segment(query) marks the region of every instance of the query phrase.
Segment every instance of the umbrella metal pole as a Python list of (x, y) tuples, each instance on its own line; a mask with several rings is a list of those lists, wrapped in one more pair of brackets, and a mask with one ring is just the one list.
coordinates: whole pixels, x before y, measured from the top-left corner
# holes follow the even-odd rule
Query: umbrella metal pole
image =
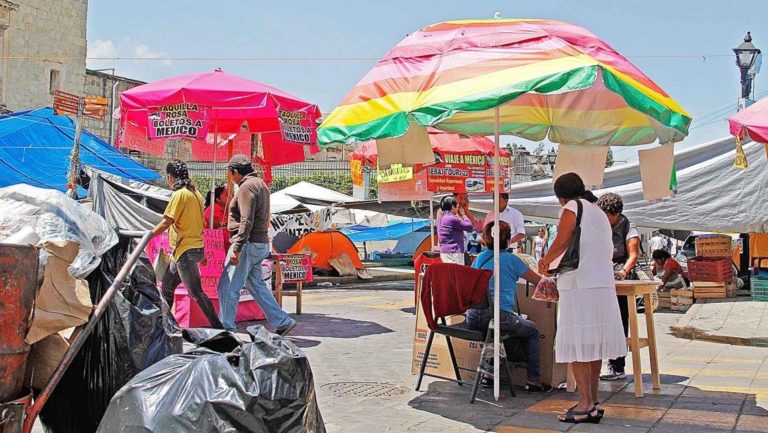
[(214, 137), (213, 162), (212, 163), (210, 194), (210, 202), (211, 210), (209, 220), (209, 228), (214, 230), (214, 221), (215, 191), (215, 181), (217, 158), (218, 136), (218, 117), (217, 114), (215, 118)]
[(430, 223), (430, 249), (433, 250), (435, 249), (434, 238), (435, 227), (434, 212), (434, 194), (431, 194), (429, 199)]
[(37, 417), (79, 351), (111, 303), (118, 290), (144, 251), (152, 236), (152, 231), (145, 232), (121, 232), (122, 235), (132, 237), (142, 237), (137, 246), (123, 265), (111, 284), (99, 301), (83, 329), (77, 336), (65, 353), (61, 361), (44, 387), (34, 400), (33, 404), (28, 408), (24, 422), (23, 433), (31, 432)]
[(494, 298), (493, 313), (494, 339), (493, 343), (494, 345), (493, 357), (494, 361), (494, 384), (493, 391), (495, 400), (499, 401), (500, 389), (500, 324), (499, 320), (500, 314), (500, 266), (499, 211), (498, 204), (500, 200), (499, 182), (500, 142), (500, 109), (496, 106), (494, 114), (495, 131), (494, 140), (494, 172), (493, 179), (494, 183), (493, 192), (493, 205), (495, 209), (494, 215), (493, 240), (493, 249), (494, 253), (493, 260)]

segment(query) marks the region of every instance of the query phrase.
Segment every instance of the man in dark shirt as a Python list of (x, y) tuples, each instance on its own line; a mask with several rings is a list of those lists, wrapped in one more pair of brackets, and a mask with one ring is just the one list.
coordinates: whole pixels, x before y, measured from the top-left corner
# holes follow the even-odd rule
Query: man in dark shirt
[(237, 154), (232, 157), (228, 164), (228, 172), (234, 182), (238, 184), (238, 190), (231, 203), (228, 224), (231, 245), (218, 287), (220, 307), (219, 317), (226, 330), (235, 331), (235, 317), (241, 289), (245, 286), (264, 313), (269, 324), (274, 327), (279, 335), (286, 335), (296, 324), (295, 320), (282, 310), (264, 281), (261, 269), (262, 263), (270, 254), (268, 234), (270, 219), (270, 192), (263, 180), (254, 172), (251, 162), (245, 155)]

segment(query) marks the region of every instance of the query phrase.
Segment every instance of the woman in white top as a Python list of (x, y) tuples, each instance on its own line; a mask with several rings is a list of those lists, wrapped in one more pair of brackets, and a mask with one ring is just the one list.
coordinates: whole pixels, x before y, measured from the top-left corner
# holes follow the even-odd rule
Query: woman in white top
[(542, 259), (546, 251), (547, 245), (547, 241), (546, 230), (542, 228), (543, 229), (539, 229), (536, 237), (534, 237), (533, 241), (534, 259), (538, 262)]
[(557, 236), (547, 254), (539, 263), (540, 274), (549, 274), (550, 264), (555, 267), (571, 242), (576, 225), (578, 209), (577, 200), (581, 202), (582, 212), (578, 268), (558, 275), (557, 284), (560, 304), (556, 340), (556, 363), (571, 363), (577, 385), (579, 402), (558, 419), (564, 423), (599, 422), (604, 412), (598, 401), (597, 392), (602, 359), (611, 359), (626, 355), (627, 349), (621, 325), (621, 319), (616, 295), (612, 259), (613, 244), (611, 226), (605, 213), (593, 203), (598, 200), (590, 191), (586, 191), (582, 180), (576, 173), (568, 173), (555, 180), (554, 191), (562, 207)]

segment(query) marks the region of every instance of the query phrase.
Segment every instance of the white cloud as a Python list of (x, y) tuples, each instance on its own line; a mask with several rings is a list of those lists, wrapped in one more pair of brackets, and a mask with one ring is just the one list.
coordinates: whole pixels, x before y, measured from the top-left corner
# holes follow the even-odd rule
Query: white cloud
[(118, 42), (107, 40), (98, 39), (88, 42), (87, 53), (87, 67), (93, 69), (99, 69), (115, 67), (118, 71), (130, 70), (132, 71), (136, 69), (136, 62), (145, 62), (138, 59), (159, 59), (151, 63), (169, 67), (172, 63), (169, 59), (162, 59), (168, 56), (167, 53), (152, 50), (148, 45), (132, 39), (128, 38)]
[(87, 48), (88, 56), (89, 60), (91, 59), (106, 58), (113, 58), (118, 56), (118, 51), (113, 42), (109, 40), (104, 40), (98, 39), (94, 41), (89, 41)]

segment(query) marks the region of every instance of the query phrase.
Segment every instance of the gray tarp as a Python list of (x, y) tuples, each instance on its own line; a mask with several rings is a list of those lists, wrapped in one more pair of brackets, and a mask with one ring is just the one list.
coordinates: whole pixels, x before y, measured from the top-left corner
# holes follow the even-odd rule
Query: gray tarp
[[(717, 232), (745, 232), (768, 233), (768, 163), (764, 144), (750, 143), (743, 146), (749, 162), (749, 169), (741, 170), (733, 167), (735, 155), (734, 139), (727, 138), (689, 149), (676, 156), (677, 174), (679, 189), (675, 197), (652, 203), (645, 201), (643, 197), (638, 165), (626, 166), (606, 171), (606, 188), (594, 192), (599, 196), (607, 192), (619, 193), (623, 198), (625, 213), (638, 227)], [(560, 207), (553, 195), (551, 180), (520, 185), (512, 189), (510, 204), (522, 212), (527, 219), (550, 221), (558, 219)]]
[(129, 180), (107, 173), (92, 169), (88, 169), (88, 173), (91, 178), (90, 184), (89, 195), (93, 202), (93, 210), (104, 218), (110, 226), (125, 230), (145, 231), (150, 230), (162, 219), (162, 214), (171, 196), (172, 191), (139, 182)]

